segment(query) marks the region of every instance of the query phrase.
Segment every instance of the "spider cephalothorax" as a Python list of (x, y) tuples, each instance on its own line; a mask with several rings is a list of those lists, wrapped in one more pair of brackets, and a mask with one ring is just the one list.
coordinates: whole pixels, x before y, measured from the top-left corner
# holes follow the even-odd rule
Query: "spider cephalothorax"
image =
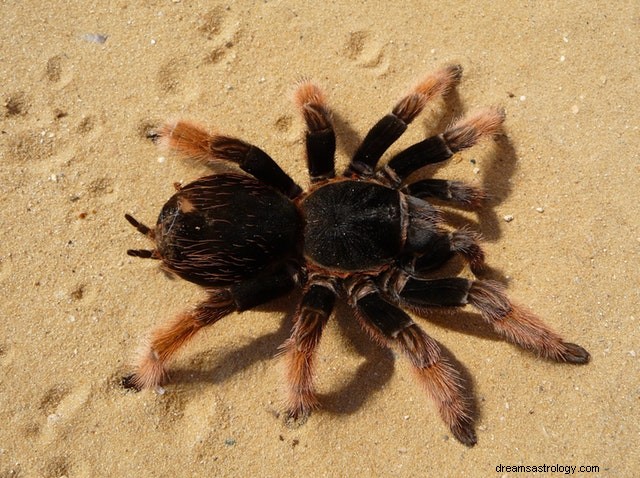
[(129, 222), (155, 242), (154, 250), (129, 250), (129, 255), (159, 259), (165, 269), (204, 287), (209, 295), (201, 304), (154, 330), (125, 385), (136, 389), (155, 387), (166, 379), (166, 364), (176, 351), (200, 329), (233, 312), (250, 309), (299, 287), (303, 290), (290, 337), (281, 348), (287, 364), (287, 418), (302, 421), (317, 404), (313, 382), (315, 350), (338, 295), (345, 295), (360, 325), (377, 343), (397, 348), (408, 358), (420, 382), (435, 401), (441, 415), (457, 439), (470, 446), (476, 443), (470, 401), (458, 371), (442, 354), (439, 346), (400, 307), (419, 313), (468, 305), (477, 309), (483, 319), (508, 340), (549, 359), (573, 363), (588, 363), (589, 353), (580, 346), (566, 342), (530, 312), (508, 300), (501, 285), (489, 280), (428, 277), (456, 254), (466, 260), (474, 274), (482, 270), (485, 257), (475, 234), (466, 229), (448, 230), (439, 213), (427, 199), (477, 209), (485, 196), (482, 190), (459, 182), (437, 179), (407, 180), (412, 173), (429, 164), (441, 162), (484, 138), (500, 134), (504, 116), (500, 109), (490, 108), (458, 121), (443, 132), (397, 153), (381, 169), (376, 167), (382, 155), (433, 97), (444, 95), (459, 82), (462, 68), (452, 65), (425, 77), (369, 131), (342, 177), (334, 176), (335, 137), (331, 116), (321, 89), (309, 82), (301, 83), (295, 97), (307, 125), (306, 148), (311, 187), (306, 193), (262, 150), (239, 139), (210, 133), (195, 125), (181, 121), (163, 126), (154, 136), (160, 144), (188, 156), (214, 162), (222, 160), (236, 163), (244, 173), (221, 173), (203, 177), (183, 187), (165, 204), (153, 230), (127, 215)]

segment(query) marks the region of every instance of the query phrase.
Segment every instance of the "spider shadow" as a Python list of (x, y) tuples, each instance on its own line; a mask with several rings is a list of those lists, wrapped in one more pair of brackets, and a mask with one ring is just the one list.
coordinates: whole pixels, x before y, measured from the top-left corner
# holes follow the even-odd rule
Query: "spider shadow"
[[(300, 292), (294, 292), (285, 297), (271, 302), (253, 310), (283, 314), (278, 329), (271, 333), (254, 338), (240, 347), (224, 351), (209, 351), (201, 353), (189, 360), (188, 365), (176, 365), (170, 369), (171, 383), (191, 386), (197, 383), (224, 383), (236, 375), (260, 362), (277, 359), (278, 348), (289, 337), (293, 322), (293, 315), (295, 308), (291, 304), (297, 304), (301, 297)], [(358, 355), (366, 359), (341, 387), (328, 393), (318, 394), (323, 410), (338, 414), (353, 414), (362, 407), (373, 394), (382, 389), (392, 376), (394, 369), (393, 353), (388, 349), (375, 345), (358, 326), (351, 310), (342, 300), (338, 300), (331, 319), (337, 322), (346, 343), (354, 347)], [(318, 374), (322, 375), (322, 357), (319, 356)]]
[[(339, 415), (351, 415), (363, 408), (374, 395), (384, 389), (394, 373), (397, 353), (388, 348), (379, 346), (371, 340), (358, 324), (351, 309), (343, 300), (338, 300), (332, 318), (337, 323), (345, 343), (352, 347), (364, 360), (338, 388), (318, 394), (324, 412)], [(294, 292), (257, 309), (265, 312), (280, 313), (283, 317), (277, 330), (255, 338), (243, 346), (222, 352), (204, 352), (191, 359), (188, 364), (171, 368), (171, 382), (191, 387), (196, 383), (224, 383), (236, 375), (260, 362), (274, 359), (279, 347), (289, 336), (292, 325), (293, 307), (301, 298), (300, 292)], [(422, 318), (435, 326), (469, 335), (498, 342), (504, 342), (477, 314), (455, 309), (434, 309), (432, 313), (418, 314)], [(471, 373), (455, 356), (449, 349), (438, 341), (443, 357), (460, 372), (464, 396), (468, 397), (472, 420), (475, 424), (480, 419), (478, 401), (474, 392), (475, 384)], [(319, 360), (318, 374), (322, 375), (323, 361)], [(430, 400), (425, 395), (425, 404)]]
[(344, 153), (350, 160), (355, 154), (364, 137), (338, 112), (334, 110), (332, 113), (333, 117), (334, 129), (336, 133), (337, 148)]
[(374, 343), (358, 325), (351, 308), (343, 301), (338, 301), (333, 316), (336, 321), (346, 343), (353, 347), (357, 355), (364, 358), (364, 362), (359, 365), (356, 370), (350, 373), (350, 377), (339, 387), (319, 395), (323, 410), (340, 415), (350, 415), (362, 408), (373, 395), (383, 389), (392, 377), (395, 366), (394, 354), (391, 350)]
[[(290, 294), (253, 309), (254, 311), (265, 312), (281, 316), (278, 328), (270, 333), (252, 338), (249, 342), (239, 347), (231, 347), (223, 351), (213, 350), (202, 352), (196, 357), (192, 357), (188, 365), (177, 365), (170, 368), (171, 383), (190, 384), (204, 382), (215, 384), (224, 383), (236, 375), (263, 361), (272, 360), (277, 355), (279, 346), (289, 337), (293, 321), (293, 315), (295, 308), (291, 304), (297, 304), (301, 297), (300, 292), (291, 292)], [(242, 313), (238, 313), (221, 320), (242, 320)]]
[(482, 179), (483, 188), (487, 191), (488, 197), (485, 207), (478, 211), (481, 233), (486, 240), (495, 241), (500, 238), (501, 222), (495, 210), (495, 208), (505, 201), (511, 193), (512, 189), (511, 179), (515, 173), (517, 166), (517, 154), (514, 146), (511, 140), (506, 135), (502, 135), (495, 140), (490, 163), (484, 171)]
[[(353, 372), (348, 380), (338, 388), (326, 393), (319, 394), (323, 411), (340, 415), (351, 415), (364, 407), (374, 394), (382, 390), (390, 380), (395, 370), (397, 354), (391, 349), (376, 345), (358, 325), (350, 308), (342, 302), (336, 307), (335, 316), (343, 335), (354, 348), (357, 354), (365, 358), (364, 362)], [(420, 316), (428, 321), (443, 328), (494, 341), (503, 341), (497, 334), (489, 330), (487, 326), (476, 314), (453, 310), (448, 314), (443, 308), (436, 313)], [(436, 341), (440, 347), (443, 358), (451, 364), (460, 374), (463, 394), (468, 400), (472, 422), (476, 423), (480, 417), (478, 399), (474, 391), (475, 383), (472, 375), (467, 367), (456, 358), (449, 348)], [(425, 403), (429, 402), (429, 397), (425, 395)]]

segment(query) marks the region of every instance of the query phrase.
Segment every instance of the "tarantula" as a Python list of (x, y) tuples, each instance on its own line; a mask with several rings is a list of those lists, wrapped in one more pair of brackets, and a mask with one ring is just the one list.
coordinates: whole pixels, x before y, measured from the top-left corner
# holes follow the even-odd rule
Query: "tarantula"
[(589, 362), (589, 354), (583, 347), (563, 340), (535, 315), (507, 298), (502, 285), (492, 280), (471, 280), (463, 277), (429, 278), (430, 273), (440, 268), (456, 254), (463, 258), (476, 276), (486, 262), (476, 234), (466, 229), (448, 230), (432, 200), (473, 209), (479, 207), (485, 197), (483, 190), (460, 182), (438, 179), (406, 180), (423, 166), (446, 161), (455, 153), (500, 133), (505, 114), (498, 108), (485, 109), (448, 127), (444, 132), (413, 145), (393, 156), (382, 168), (375, 168), (382, 155), (403, 133), (430, 100), (446, 94), (459, 83), (462, 71), (458, 65), (445, 67), (424, 78), (370, 129), (342, 176), (335, 176), (334, 163), (336, 144), (331, 112), (319, 87), (306, 80), (299, 85), (294, 97), (306, 123), (306, 156), (311, 185), (306, 193), (263, 150), (239, 139), (209, 132), (191, 123), (180, 121), (162, 126), (154, 135), (158, 143), (183, 155), (215, 163), (222, 160), (237, 164), (242, 171), (212, 174), (180, 187), (164, 206), (153, 230), (126, 214), (126, 220), (155, 243), (154, 250), (129, 250), (128, 255), (161, 260), (163, 268), (206, 289), (208, 296), (201, 304), (153, 330), (130, 376), (124, 378), (124, 386), (137, 389), (156, 387), (166, 380), (166, 365), (176, 352), (201, 329), (231, 313), (247, 310), (283, 295), (299, 286), (303, 292), (295, 314), (291, 335), (280, 348), (286, 361), (287, 419), (301, 423), (318, 404), (314, 387), (315, 351), (338, 296), (344, 293), (360, 326), (379, 344), (396, 348), (408, 358), (416, 376), (438, 407), (441, 417), (458, 440), (469, 447), (476, 443), (470, 400), (459, 371), (442, 355), (440, 347), (400, 307), (419, 313), (471, 305), (500, 334), (509, 341), (551, 360), (581, 364)]

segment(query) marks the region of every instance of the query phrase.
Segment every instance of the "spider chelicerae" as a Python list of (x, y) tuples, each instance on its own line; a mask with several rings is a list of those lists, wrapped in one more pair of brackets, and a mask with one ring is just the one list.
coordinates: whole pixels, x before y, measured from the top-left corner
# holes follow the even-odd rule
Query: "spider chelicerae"
[(431, 274), (457, 255), (463, 258), (476, 276), (486, 262), (476, 234), (467, 229), (449, 229), (431, 200), (472, 209), (479, 208), (485, 197), (483, 190), (457, 181), (438, 179), (407, 180), (414, 172), (430, 164), (439, 163), (487, 138), (500, 134), (505, 114), (498, 108), (488, 108), (452, 124), (445, 131), (404, 149), (378, 168), (380, 157), (402, 134), (430, 100), (446, 94), (459, 83), (462, 71), (458, 65), (445, 67), (423, 78), (368, 132), (343, 175), (335, 176), (334, 160), (336, 145), (332, 116), (323, 93), (312, 81), (299, 84), (294, 97), (306, 123), (306, 156), (311, 186), (305, 192), (263, 150), (240, 139), (213, 133), (184, 120), (164, 125), (153, 135), (156, 142), (185, 156), (215, 163), (221, 161), (233, 162), (243, 171), (212, 174), (180, 187), (164, 206), (153, 229), (126, 215), (127, 220), (155, 243), (152, 250), (128, 250), (129, 255), (160, 260), (164, 269), (205, 288), (208, 297), (194, 308), (153, 330), (138, 359), (132, 374), (124, 379), (124, 386), (137, 389), (156, 387), (166, 381), (166, 365), (176, 352), (201, 329), (232, 313), (245, 311), (301, 287), (303, 294), (295, 312), (291, 334), (280, 349), (286, 364), (286, 417), (293, 422), (302, 422), (318, 404), (314, 386), (315, 352), (337, 297), (344, 294), (360, 326), (379, 344), (397, 349), (406, 356), (418, 380), (436, 404), (442, 418), (459, 441), (470, 447), (476, 443), (469, 393), (457, 369), (444, 357), (438, 344), (419, 327), (403, 308), (420, 314), (470, 305), (505, 339), (549, 359), (577, 364), (588, 363), (589, 353), (580, 346), (565, 341), (528, 310), (510, 301), (499, 282), (458, 277), (434, 278)]

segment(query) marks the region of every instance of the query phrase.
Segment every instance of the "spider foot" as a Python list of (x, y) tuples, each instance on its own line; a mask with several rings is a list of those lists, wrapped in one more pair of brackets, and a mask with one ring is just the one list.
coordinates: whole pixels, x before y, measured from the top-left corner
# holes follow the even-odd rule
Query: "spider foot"
[(506, 296), (502, 285), (493, 281), (474, 281), (471, 286), (468, 293), (468, 302), (479, 310), (483, 318), (492, 325), (495, 330), (513, 343), (530, 350), (545, 358), (557, 361), (583, 365), (589, 361), (590, 355), (585, 349), (578, 345), (566, 342), (535, 315), (526, 309), (511, 302)]
[(293, 429), (299, 428), (304, 425), (307, 421), (310, 415), (310, 411), (298, 410), (289, 410), (285, 415), (285, 424), (288, 428)]
[(455, 438), (464, 445), (469, 447), (473, 447), (477, 442), (477, 438), (472, 422), (464, 420), (466, 421), (460, 421), (455, 423), (450, 426), (450, 429)]
[(482, 207), (489, 197), (487, 192), (482, 188), (469, 185), (459, 181), (449, 181), (449, 190), (450, 200), (475, 210), (481, 209)]
[(564, 345), (564, 350), (562, 354), (562, 359), (567, 362), (577, 364), (587, 364), (590, 360), (590, 354), (582, 347), (574, 343), (562, 342), (563, 347)]
[(460, 254), (466, 259), (474, 275), (480, 275), (483, 271), (485, 267), (485, 256), (484, 252), (479, 244), (480, 235), (467, 229), (462, 229), (453, 232), (450, 236), (451, 246), (451, 250)]
[(141, 390), (141, 388), (137, 381), (137, 378), (135, 374), (130, 374), (121, 378), (121, 387), (127, 390), (132, 390), (136, 392), (142, 391)]

